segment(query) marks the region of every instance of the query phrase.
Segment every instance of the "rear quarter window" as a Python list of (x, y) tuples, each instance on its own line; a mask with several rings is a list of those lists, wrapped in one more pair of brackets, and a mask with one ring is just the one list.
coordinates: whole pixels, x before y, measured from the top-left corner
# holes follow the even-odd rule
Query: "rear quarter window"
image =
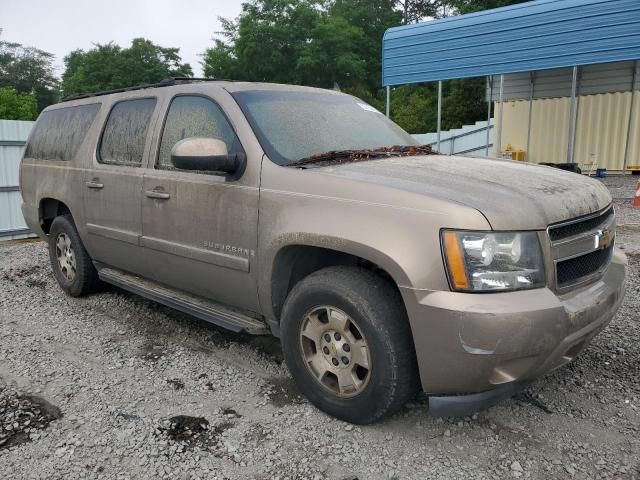
[(140, 99), (123, 100), (113, 106), (106, 123), (100, 144), (99, 153), (99, 163), (137, 167), (141, 166), (143, 157), (149, 124), (156, 105), (156, 98), (144, 98)]
[(74, 158), (100, 108), (100, 103), (60, 108), (43, 112), (36, 123), (25, 152), (25, 158), (47, 160), (68, 161)]

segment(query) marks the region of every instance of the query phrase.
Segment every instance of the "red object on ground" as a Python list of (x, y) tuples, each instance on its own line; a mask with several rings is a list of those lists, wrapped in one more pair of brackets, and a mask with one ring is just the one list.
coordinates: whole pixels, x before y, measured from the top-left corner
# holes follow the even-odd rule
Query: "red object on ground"
[(638, 181), (634, 197), (632, 204), (633, 207), (637, 207), (640, 208), (640, 181)]

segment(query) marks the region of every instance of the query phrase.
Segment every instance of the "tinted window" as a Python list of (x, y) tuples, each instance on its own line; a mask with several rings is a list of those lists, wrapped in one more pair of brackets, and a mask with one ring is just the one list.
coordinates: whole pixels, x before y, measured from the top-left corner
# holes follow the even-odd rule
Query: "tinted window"
[(240, 91), (232, 94), (245, 114), (265, 151), (271, 160), (279, 164), (284, 165), (315, 154), (338, 150), (366, 149), (399, 145), (418, 145), (416, 140), (374, 108), (362, 101), (352, 96), (327, 92), (289, 91)]
[(100, 146), (99, 159), (101, 163), (135, 166), (140, 166), (142, 162), (147, 133), (151, 117), (157, 100), (149, 97), (144, 99), (127, 100), (115, 104), (110, 113), (104, 130)]
[(166, 119), (161, 141), (158, 162), (158, 168), (173, 168), (170, 157), (173, 146), (180, 140), (191, 137), (215, 138), (224, 141), (230, 154), (236, 152), (241, 149), (232, 128), (221, 109), (212, 101), (206, 98), (198, 96), (178, 96), (172, 100)]
[(70, 160), (74, 158), (90, 127), (100, 107), (99, 103), (79, 106), (61, 108), (43, 112), (37, 122), (26, 150), (25, 157), (30, 158), (52, 160)]

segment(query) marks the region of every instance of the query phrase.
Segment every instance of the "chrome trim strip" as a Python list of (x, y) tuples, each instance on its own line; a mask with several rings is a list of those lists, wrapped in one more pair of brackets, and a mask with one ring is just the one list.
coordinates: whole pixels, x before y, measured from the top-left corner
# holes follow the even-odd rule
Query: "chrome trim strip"
[[(587, 221), (600, 216), (607, 212), (611, 208), (613, 207), (613, 204), (609, 204), (609, 205), (598, 212), (579, 217), (565, 221), (549, 225), (547, 228), (547, 232), (555, 229), (573, 224), (580, 223)], [(614, 217), (615, 215), (615, 209), (614, 211)]]
[(607, 222), (599, 225), (595, 228), (571, 237), (567, 237), (556, 241), (551, 241), (551, 249), (554, 261), (560, 261), (567, 260), (581, 256), (602, 249), (594, 240), (607, 230), (612, 233), (614, 240), (616, 232), (615, 216), (610, 216)]
[[(610, 204), (598, 212), (547, 226), (546, 232), (549, 240), (554, 271), (555, 288), (559, 293), (591, 282), (601, 277), (607, 269), (613, 256), (616, 238), (616, 219), (614, 206)], [(558, 281), (558, 264), (562, 262), (567, 261), (587, 255), (604, 249), (595, 240), (606, 231), (612, 232), (611, 245), (611, 254), (609, 260), (602, 265), (598, 270), (587, 275), (577, 278), (573, 281), (560, 285)], [(551, 237), (551, 232), (556, 229), (592, 220), (605, 215), (611, 209), (613, 214), (607, 216), (602, 222), (589, 230), (575, 235), (553, 241)]]

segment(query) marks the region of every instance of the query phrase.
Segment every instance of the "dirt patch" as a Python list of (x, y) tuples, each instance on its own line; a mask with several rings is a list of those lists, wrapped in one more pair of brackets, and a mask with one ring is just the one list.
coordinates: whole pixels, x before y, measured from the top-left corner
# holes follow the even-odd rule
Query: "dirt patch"
[(36, 439), (39, 435), (38, 431), (45, 429), (53, 421), (61, 418), (62, 414), (59, 408), (40, 397), (32, 395), (21, 395), (7, 387), (0, 387), (0, 449), (8, 448)]
[(237, 413), (237, 411), (231, 408), (226, 407), (221, 409), (221, 414), (227, 417), (228, 418), (241, 418), (242, 416), (241, 414)]
[(24, 279), (38, 274), (43, 267), (39, 265), (32, 265), (34, 266), (15, 268), (10, 268), (2, 274), (2, 279), (11, 282), (15, 282), (15, 281)]
[(553, 414), (554, 412), (552, 408), (550, 407), (541, 399), (539, 394), (534, 392), (530, 388), (517, 394), (513, 398), (518, 402), (531, 405), (539, 409), (548, 414)]
[(270, 403), (279, 408), (289, 405), (302, 403), (303, 399), (299, 390), (292, 378), (286, 377), (272, 377), (263, 388), (263, 394), (267, 396)]
[(211, 425), (209, 421), (203, 417), (196, 417), (184, 415), (179, 415), (170, 418), (161, 426), (156, 431), (165, 436), (172, 442), (180, 443), (184, 449), (191, 449), (196, 446), (203, 449), (210, 450), (214, 450), (218, 448), (219, 436), (225, 431), (233, 427), (234, 423), (226, 421)]
[(167, 382), (170, 385), (175, 389), (173, 390), (182, 390), (186, 387), (185, 386), (184, 382), (180, 379), (175, 378), (177, 379), (168, 379)]
[(166, 346), (157, 344), (151, 343), (146, 343), (140, 347), (138, 353), (138, 357), (144, 360), (153, 362), (157, 362), (162, 358), (168, 356), (170, 352)]

